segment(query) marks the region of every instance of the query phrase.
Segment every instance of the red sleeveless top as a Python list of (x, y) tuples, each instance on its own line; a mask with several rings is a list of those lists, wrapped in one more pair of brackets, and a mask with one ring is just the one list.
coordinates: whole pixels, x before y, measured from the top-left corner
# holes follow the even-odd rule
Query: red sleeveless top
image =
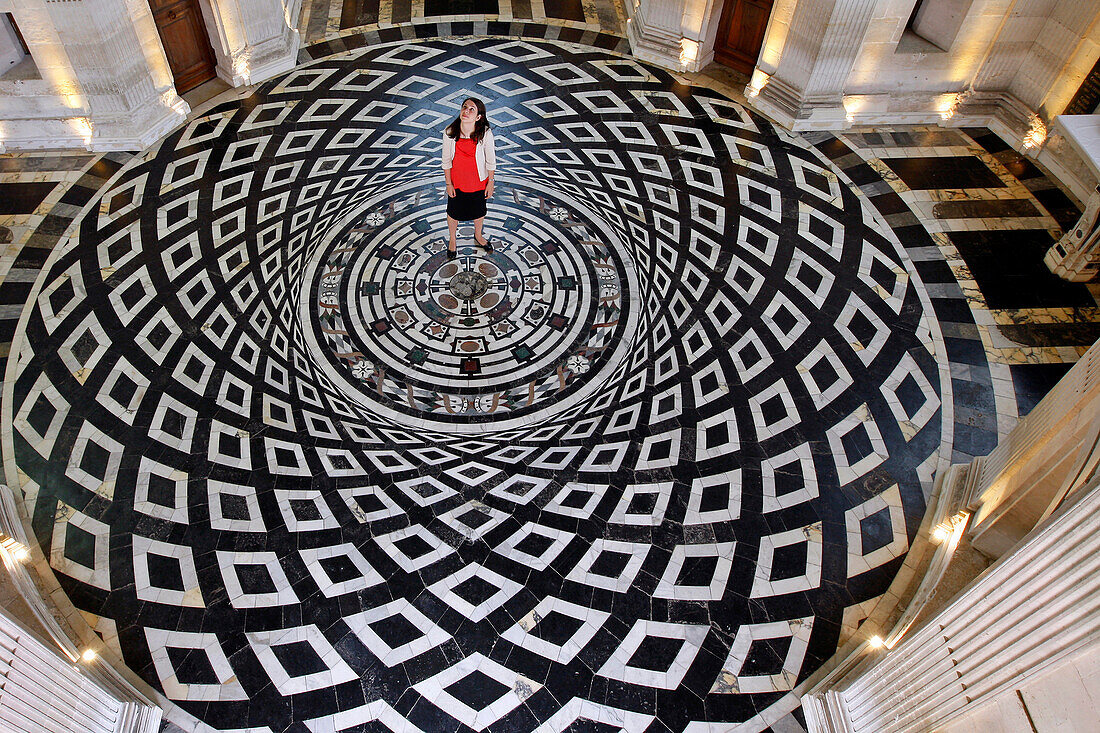
[(477, 143), (471, 138), (460, 138), (455, 141), (455, 153), (451, 170), (451, 181), (455, 188), (466, 193), (486, 190), (487, 180), (481, 180), (478, 174), (475, 154)]

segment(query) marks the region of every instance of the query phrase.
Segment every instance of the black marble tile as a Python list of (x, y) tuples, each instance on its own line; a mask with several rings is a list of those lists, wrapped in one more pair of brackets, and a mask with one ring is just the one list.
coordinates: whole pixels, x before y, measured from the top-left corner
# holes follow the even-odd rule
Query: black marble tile
[(411, 21), (412, 17), (412, 4), (411, 0), (393, 0), (391, 8), (391, 21), (394, 23), (406, 23)]
[(953, 283), (957, 282), (955, 275), (945, 260), (925, 260), (914, 262), (914, 266), (920, 276), (922, 281), (927, 284), (938, 283)]
[(1053, 347), (1058, 346), (1090, 346), (1100, 339), (1100, 323), (1092, 322), (1081, 322), (1077, 323), (1027, 323), (1002, 325), (997, 328), (1006, 338), (1025, 346)]
[(511, 5), (513, 17), (520, 20), (528, 20), (533, 19), (531, 3), (531, 0), (512, 0)]
[(1063, 191), (1055, 187), (1032, 191), (1034, 196), (1058, 223), (1064, 232), (1071, 230), (1080, 218), (1082, 212)]
[(379, 0), (344, 0), (341, 10), (340, 28), (348, 28), (377, 23), (379, 15)]
[(961, 131), (965, 133), (969, 136), (989, 153), (997, 153), (1013, 149), (997, 135), (986, 128), (961, 128)]
[(964, 298), (932, 298), (932, 304), (937, 317), (941, 322), (958, 323), (973, 323), (974, 319), (968, 303)]
[(933, 207), (933, 217), (940, 219), (969, 218), (991, 218), (1036, 217), (1042, 214), (1028, 199), (997, 199), (992, 200), (950, 201), (936, 203)]
[(978, 158), (971, 156), (936, 156), (930, 157), (884, 158), (882, 160), (911, 190), (986, 188), (996, 188), (1005, 187), (1005, 183)]
[(473, 14), (486, 15), (499, 13), (499, 6), (497, 0), (425, 0), (424, 13), (426, 17), (449, 15), (466, 15)]
[(895, 193), (889, 193), (870, 197), (872, 204), (884, 215), (888, 215), (897, 213), (910, 212), (909, 207), (899, 195)]
[(1042, 259), (1053, 242), (1047, 230), (998, 230), (994, 231), (969, 231), (949, 232), (948, 236), (963, 258), (990, 308), (1024, 308), (1090, 306), (1096, 304), (1090, 292), (1083, 284), (1067, 282), (1051, 273)]
[(0, 215), (30, 214), (34, 212), (50, 192), (57, 186), (57, 182), (27, 182), (23, 183), (0, 183)]
[(1073, 366), (1072, 364), (1013, 364), (1010, 368), (1017, 398), (1019, 414), (1022, 417), (1026, 416)]
[(545, 13), (547, 17), (565, 20), (569, 20), (581, 22), (585, 21), (581, 0), (544, 0)]

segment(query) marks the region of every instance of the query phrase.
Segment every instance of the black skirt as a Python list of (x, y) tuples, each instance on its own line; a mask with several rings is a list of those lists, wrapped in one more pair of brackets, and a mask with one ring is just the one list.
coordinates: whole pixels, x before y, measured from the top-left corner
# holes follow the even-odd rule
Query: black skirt
[(486, 199), (484, 190), (472, 192), (464, 192), (456, 189), (455, 197), (448, 198), (447, 213), (450, 218), (464, 222), (471, 221), (485, 217), (486, 213)]

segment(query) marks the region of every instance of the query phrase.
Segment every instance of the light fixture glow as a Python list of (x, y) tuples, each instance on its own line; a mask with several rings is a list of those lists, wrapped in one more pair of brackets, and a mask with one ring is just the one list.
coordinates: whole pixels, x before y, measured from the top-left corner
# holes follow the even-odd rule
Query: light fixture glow
[(770, 81), (770, 75), (758, 69), (754, 69), (752, 77), (749, 84), (748, 93), (748, 97), (756, 97)]
[(681, 38), (680, 45), (681, 49), (679, 59), (681, 65), (686, 66), (695, 61), (697, 57), (699, 46), (698, 42), (685, 38)]
[(91, 144), (93, 132), (93, 126), (89, 118), (85, 117), (75, 117), (68, 120), (70, 126), (76, 134), (82, 138), (86, 146)]
[(950, 541), (954, 546), (961, 537), (970, 514), (967, 511), (959, 512), (936, 526), (931, 533), (932, 539), (936, 542), (941, 544)]
[(235, 75), (243, 79), (245, 85), (251, 84), (250, 74), (251, 72), (249, 63), (246, 58), (238, 58), (233, 65)]
[(83, 650), (81, 656), (81, 660), (86, 663), (91, 663), (96, 659), (97, 655), (96, 651), (90, 648)]
[(1033, 114), (1029, 119), (1029, 130), (1023, 138), (1023, 147), (1026, 149), (1041, 147), (1044, 143), (1047, 137), (1047, 129), (1045, 123), (1037, 114)]
[(24, 562), (29, 556), (29, 549), (21, 543), (10, 537), (0, 535), (0, 547), (14, 560), (18, 562)]
[(873, 635), (868, 639), (868, 643), (872, 648), (876, 649), (880, 649), (886, 646), (884, 639), (878, 635)]
[(944, 96), (944, 103), (939, 112), (941, 119), (945, 121), (952, 119), (955, 115), (961, 102), (962, 94), (949, 94)]

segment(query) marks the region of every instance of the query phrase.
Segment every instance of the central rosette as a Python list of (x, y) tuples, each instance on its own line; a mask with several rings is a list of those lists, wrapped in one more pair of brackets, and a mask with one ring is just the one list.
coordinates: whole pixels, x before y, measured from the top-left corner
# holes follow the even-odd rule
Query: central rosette
[(494, 244), (491, 253), (474, 244), (472, 224), (459, 226), (457, 258), (446, 258), (447, 227), (442, 193), (421, 183), (393, 190), (362, 205), (318, 255), (311, 277), (314, 333), (329, 365), (362, 396), (404, 415), (414, 413), (448, 421), (477, 416), (499, 418), (564, 402), (620, 360), (624, 351), (618, 348), (631, 316), (629, 302), (633, 273), (626, 275), (631, 259), (615, 230), (584, 205), (559, 193), (510, 184), (491, 201), (484, 231)]
[[(478, 267), (480, 272), (466, 270), (459, 272), (452, 277), (449, 284), (449, 288), (454, 295), (462, 300), (471, 301), (480, 300), (479, 305), (483, 308), (491, 308), (499, 302), (499, 297), (494, 295), (484, 296), (491, 285), (487, 278), (496, 275), (496, 268), (491, 264), (483, 264)], [(442, 270), (452, 271), (449, 267)]]

